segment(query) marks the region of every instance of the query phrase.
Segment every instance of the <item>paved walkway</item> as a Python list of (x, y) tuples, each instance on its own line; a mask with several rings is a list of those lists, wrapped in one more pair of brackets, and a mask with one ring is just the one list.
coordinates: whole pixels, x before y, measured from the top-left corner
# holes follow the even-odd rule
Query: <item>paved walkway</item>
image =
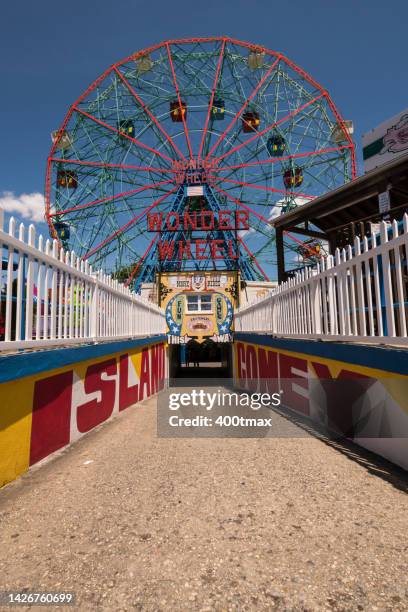
[(151, 400), (136, 408), (129, 409), (114, 421), (87, 436), (59, 457), (36, 469), (0, 492), (0, 589), (75, 590), (78, 596), (77, 610), (159, 610), (168, 611), (215, 610), (408, 610), (407, 557), (408, 500), (405, 481), (386, 467), (367, 464), (358, 454), (351, 456), (315, 438), (273, 439), (156, 439), (155, 400)]

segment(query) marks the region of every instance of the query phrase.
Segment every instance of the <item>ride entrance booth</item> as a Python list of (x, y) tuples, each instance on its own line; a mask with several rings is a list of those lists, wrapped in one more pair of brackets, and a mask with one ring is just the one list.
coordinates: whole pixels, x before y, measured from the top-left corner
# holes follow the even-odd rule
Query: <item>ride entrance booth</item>
[(159, 274), (157, 280), (160, 306), (165, 310), (167, 329), (167, 338), (170, 352), (171, 378), (197, 376), (199, 369), (202, 376), (229, 377), (231, 370), (234, 310), (238, 302), (239, 272), (224, 270), (218, 272), (214, 270), (194, 272), (168, 272)]

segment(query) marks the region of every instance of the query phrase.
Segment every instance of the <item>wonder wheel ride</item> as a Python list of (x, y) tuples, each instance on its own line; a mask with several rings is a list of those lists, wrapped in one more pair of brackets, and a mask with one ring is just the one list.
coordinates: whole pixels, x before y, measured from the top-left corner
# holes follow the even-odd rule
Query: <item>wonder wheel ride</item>
[[(46, 184), (46, 217), (52, 234), (65, 249), (73, 250), (85, 260), (116, 275), (138, 289), (141, 282), (152, 280), (157, 269), (180, 270), (218, 269), (238, 266), (245, 279), (274, 277), (275, 267), (274, 231), (270, 223), (273, 218), (351, 180), (356, 174), (354, 150), (349, 122), (343, 120), (328, 92), (303, 70), (282, 54), (260, 46), (225, 37), (212, 37), (167, 41), (137, 52), (109, 67), (71, 106), (59, 130), (53, 133), (53, 143), (48, 162)], [(218, 260), (212, 251), (199, 260), (194, 252), (169, 253), (167, 261), (160, 260), (158, 249), (162, 237), (188, 240), (201, 230), (204, 239), (219, 240), (223, 234), (235, 242), (235, 251)], [(216, 222), (208, 231), (200, 225), (193, 229), (184, 225), (186, 212), (199, 214), (204, 210), (213, 210)], [(225, 231), (220, 226), (217, 214), (221, 210), (229, 210), (233, 219), (237, 211), (247, 211), (247, 223)], [(299, 241), (296, 236), (285, 235), (285, 247), (293, 252), (294, 267), (299, 257)], [(147, 221), (156, 213), (164, 215), (162, 232), (154, 232)], [(169, 213), (180, 216), (178, 233), (165, 222)]]

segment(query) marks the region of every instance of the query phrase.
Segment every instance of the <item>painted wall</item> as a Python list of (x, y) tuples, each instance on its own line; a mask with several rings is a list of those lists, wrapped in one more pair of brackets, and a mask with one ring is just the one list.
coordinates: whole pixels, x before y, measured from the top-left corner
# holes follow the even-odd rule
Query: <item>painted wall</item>
[(333, 432), (350, 438), (357, 443), (408, 470), (408, 350), (401, 349), (300, 340), (279, 339), (255, 334), (237, 333), (234, 348), (234, 380), (238, 388), (271, 392), (283, 391), (282, 404), (323, 425)]
[(39, 461), (70, 444), (95, 427), (112, 418), (126, 408), (153, 395), (164, 386), (167, 370), (164, 336), (158, 336), (153, 338), (36, 352), (0, 357), (0, 487), (13, 480)]
[[(197, 342), (201, 343), (208, 339), (217, 342), (228, 342), (232, 341), (233, 319), (233, 313), (235, 305), (235, 299), (238, 289), (238, 277), (237, 272), (231, 271), (199, 271), (201, 272), (170, 273), (164, 273), (160, 275), (161, 306), (166, 310), (167, 336), (169, 344), (186, 344), (193, 339)], [(209, 311), (189, 312), (187, 308), (187, 296), (200, 295), (211, 295), (211, 307)]]

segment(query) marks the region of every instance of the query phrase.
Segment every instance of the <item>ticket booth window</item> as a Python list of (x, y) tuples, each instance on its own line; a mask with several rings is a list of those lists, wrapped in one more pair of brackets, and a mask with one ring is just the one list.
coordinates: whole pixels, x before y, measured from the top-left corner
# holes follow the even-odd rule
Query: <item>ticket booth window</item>
[(207, 312), (205, 313), (211, 312), (211, 295), (197, 294), (193, 295), (187, 295), (187, 313), (200, 313)]

